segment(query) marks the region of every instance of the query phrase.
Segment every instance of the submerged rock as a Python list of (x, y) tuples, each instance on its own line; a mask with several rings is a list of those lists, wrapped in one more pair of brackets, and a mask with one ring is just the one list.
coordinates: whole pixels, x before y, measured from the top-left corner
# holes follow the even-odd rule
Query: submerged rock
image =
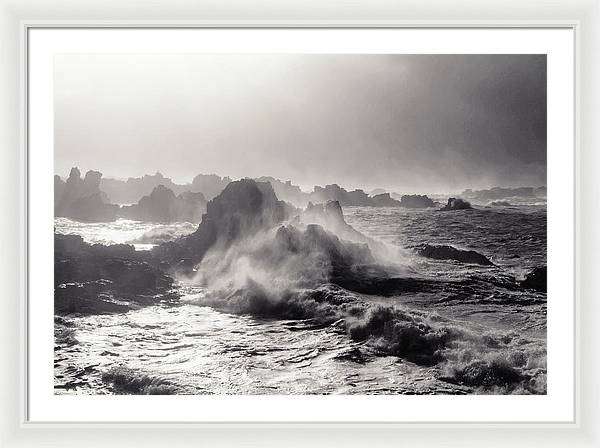
[(418, 250), (418, 254), (424, 257), (439, 260), (454, 260), (463, 263), (468, 263), (477, 264), (485, 266), (490, 266), (494, 264), (485, 256), (473, 250), (463, 250), (457, 249), (451, 246), (443, 245), (431, 245), (427, 244)]
[(135, 251), (133, 246), (125, 245), (104, 246), (86, 244), (79, 235), (55, 235), (55, 312), (59, 314), (90, 314), (124, 312), (128, 310), (158, 303), (165, 300), (173, 300), (177, 297), (171, 291), (173, 280), (143, 258), (147, 255)]
[(547, 266), (537, 267), (527, 274), (525, 278), (521, 283), (522, 288), (531, 289), (542, 292), (547, 292)]
[(472, 207), (470, 203), (469, 202), (459, 198), (449, 198), (447, 204), (439, 210), (444, 211), (448, 211), (459, 210), (472, 209)]

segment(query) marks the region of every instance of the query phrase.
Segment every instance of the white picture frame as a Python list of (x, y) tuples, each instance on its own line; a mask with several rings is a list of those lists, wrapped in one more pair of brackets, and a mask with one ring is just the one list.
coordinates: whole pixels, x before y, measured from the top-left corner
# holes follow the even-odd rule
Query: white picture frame
[[(597, 281), (592, 274), (599, 240), (592, 232), (598, 218), (593, 210), (581, 206), (598, 197), (592, 172), (598, 160), (592, 149), (598, 141), (598, 132), (591, 122), (598, 109), (598, 94), (591, 82), (598, 70), (597, 41), (598, 2), (573, 2), (570, 6), (544, 11), (544, 19), (536, 19), (535, 1), (522, 2), (491, 2), (485, 9), (459, 3), (450, 8), (439, 2), (423, 5), (406, 3), (393, 5), (376, 2), (369, 6), (348, 8), (343, 20), (335, 20), (337, 10), (334, 1), (283, 7), (279, 15), (274, 5), (264, 4), (250, 10), (240, 3), (225, 9), (206, 3), (181, 7), (178, 11), (191, 13), (185, 22), (174, 20), (167, 1), (154, 10), (155, 17), (135, 19), (119, 16), (117, 1), (82, 6), (100, 14), (92, 19), (79, 20), (65, 4), (53, 3), (51, 8), (27, 1), (17, 4), (1, 3), (3, 39), (7, 44), (6, 61), (2, 73), (2, 88), (9, 100), (2, 110), (6, 131), (3, 135), (4, 148), (21, 148), (17, 151), (3, 149), (3, 179), (7, 179), (7, 187), (17, 188), (21, 196), (8, 198), (9, 214), (19, 220), (3, 220), (2, 239), (15, 232), (20, 238), (7, 238), (6, 246), (13, 262), (2, 261), (2, 275), (6, 288), (5, 336), (2, 344), (7, 353), (3, 373), (3, 389), (7, 398), (2, 405), (2, 439), (10, 446), (43, 444), (51, 441), (62, 446), (85, 445), (91, 446), (143, 444), (151, 446), (162, 446), (167, 443), (186, 445), (205, 439), (210, 445), (239, 444), (253, 441), (264, 445), (329, 445), (326, 437), (335, 437), (336, 444), (356, 445), (360, 444), (397, 445), (400, 441), (437, 446), (444, 443), (495, 446), (526, 446), (544, 444), (550, 446), (597, 446), (599, 439), (593, 423), (598, 416), (598, 388), (594, 384), (594, 373), (598, 371), (598, 354), (593, 351), (599, 336), (592, 323), (599, 306), (592, 301)], [(327, 27), (565, 27), (574, 29), (576, 37), (576, 94), (575, 115), (576, 145), (576, 240), (577, 360), (577, 408), (575, 421), (569, 424), (543, 423), (516, 425), (482, 423), (478, 424), (413, 424), (318, 424), (162, 423), (111, 424), (103, 423), (31, 423), (27, 421), (25, 401), (26, 372), (24, 364), (27, 343), (24, 325), (26, 314), (26, 202), (27, 197), (25, 171), (26, 161), (26, 34), (31, 27), (90, 27), (107, 25), (126, 27), (170, 26)], [(452, 20), (462, 10), (467, 20)], [(133, 2), (126, 0), (118, 3), (133, 8)], [(580, 240), (593, 242), (579, 247)], [(486, 19), (477, 19), (477, 14), (484, 14)]]

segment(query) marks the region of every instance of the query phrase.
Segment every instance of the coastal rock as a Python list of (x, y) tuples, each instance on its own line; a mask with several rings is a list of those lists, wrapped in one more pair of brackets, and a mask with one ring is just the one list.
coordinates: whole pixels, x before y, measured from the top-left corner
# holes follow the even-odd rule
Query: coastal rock
[(270, 184), (257, 182), (251, 179), (244, 179), (229, 183), (221, 193), (207, 204), (207, 209), (197, 230), (193, 233), (180, 238), (175, 241), (163, 244), (153, 249), (153, 253), (162, 260), (170, 264), (178, 263), (181, 259), (188, 259), (195, 263), (201, 260), (209, 248), (218, 243), (222, 247), (227, 247), (234, 241), (242, 237), (250, 236), (261, 230), (272, 228), (289, 218), (295, 210), (290, 205), (278, 200)]
[(56, 175), (54, 180), (55, 196), (55, 216), (66, 217), (76, 220), (86, 222), (103, 222), (114, 221), (117, 216), (118, 206), (108, 203), (108, 198), (99, 188), (102, 175), (99, 171), (88, 171), (82, 180), (79, 168), (73, 167), (68, 178), (65, 183)]
[(435, 202), (426, 195), (403, 195), (400, 200), (400, 206), (406, 208), (427, 208), (435, 206)]
[(427, 244), (418, 250), (418, 254), (424, 257), (439, 260), (454, 260), (463, 263), (479, 264), (485, 266), (490, 266), (494, 264), (485, 256), (475, 251), (469, 250), (463, 250), (457, 249), (451, 246), (443, 245), (431, 245)]
[(513, 205), (506, 201), (494, 201), (489, 204), (490, 206), (503, 207), (507, 207)]
[(107, 194), (110, 202), (118, 204), (135, 204), (144, 196), (149, 195), (157, 186), (162, 185), (171, 190), (177, 195), (190, 190), (190, 185), (180, 185), (173, 182), (170, 178), (166, 177), (159, 172), (152, 175), (146, 175), (136, 178), (131, 177), (126, 180), (103, 178), (100, 183), (100, 189)]
[(526, 275), (525, 279), (521, 282), (521, 286), (527, 289), (531, 289), (542, 292), (547, 292), (547, 269), (546, 265), (541, 267), (536, 267)]
[(158, 185), (149, 196), (142, 197), (138, 203), (134, 205), (121, 207), (119, 215), (126, 218), (135, 220), (166, 223), (175, 222), (200, 222), (202, 215), (206, 210), (206, 201), (202, 193), (185, 192), (176, 196), (173, 191), (162, 185)]
[(82, 314), (93, 314), (111, 312), (122, 312), (176, 298), (171, 292), (173, 280), (143, 258), (148, 255), (136, 252), (133, 246), (125, 245), (104, 246), (99, 244), (94, 245), (86, 244), (79, 235), (55, 235), (55, 312), (59, 314), (77, 313)]
[(459, 198), (449, 198), (447, 204), (439, 210), (443, 211), (464, 210), (468, 209), (472, 209), (472, 207), (470, 203), (469, 202)]
[(380, 194), (374, 195), (371, 199), (372, 206), (381, 207), (397, 207), (401, 206), (400, 202), (392, 198), (389, 193), (384, 193)]

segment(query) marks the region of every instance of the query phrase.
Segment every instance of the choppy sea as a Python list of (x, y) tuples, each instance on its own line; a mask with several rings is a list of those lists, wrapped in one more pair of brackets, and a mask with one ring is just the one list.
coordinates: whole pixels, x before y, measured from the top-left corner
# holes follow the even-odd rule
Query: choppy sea
[[(75, 317), (57, 317), (55, 329), (55, 394), (112, 394), (119, 382), (135, 385), (127, 393), (228, 394), (458, 394), (481, 393), (546, 393), (546, 293), (525, 290), (506, 290), (494, 280), (512, 277), (520, 279), (534, 267), (546, 265), (546, 204), (523, 204), (509, 207), (478, 206), (475, 210), (448, 212), (391, 208), (345, 207), (343, 211), (347, 222), (360, 232), (398, 248), (398, 261), (425, 278), (470, 281), (463, 291), (416, 292), (393, 297), (361, 296), (365, 302), (396, 306), (424, 322), (459, 330), (462, 337), (445, 347), (441, 361), (431, 365), (418, 364), (377, 350), (370, 342), (353, 340), (335, 325), (319, 326), (300, 320), (263, 319), (247, 315), (235, 315), (197, 304), (205, 292), (198, 286), (180, 283), (181, 306), (158, 305), (124, 313)], [(140, 251), (194, 231), (196, 226), (189, 223), (157, 224), (121, 220), (111, 223), (78, 223), (65, 218), (56, 218), (55, 232), (80, 234), (87, 242), (104, 244), (131, 243)], [(451, 245), (457, 248), (477, 251), (490, 259), (495, 266), (484, 266), (426, 259), (416, 255), (415, 249), (424, 243)], [(511, 380), (512, 371), (522, 376)]]

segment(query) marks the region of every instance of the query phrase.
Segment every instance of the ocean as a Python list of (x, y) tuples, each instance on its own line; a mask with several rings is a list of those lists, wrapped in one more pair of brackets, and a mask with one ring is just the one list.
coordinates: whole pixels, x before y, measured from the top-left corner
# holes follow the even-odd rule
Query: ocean
[[(533, 268), (546, 265), (546, 207), (544, 203), (521, 204), (514, 206), (478, 206), (472, 210), (441, 212), (433, 209), (415, 210), (381, 207), (343, 207), (345, 221), (360, 232), (393, 248), (394, 263), (402, 266), (414, 276), (449, 285), (434, 289), (415, 290), (397, 295), (351, 294), (371, 307), (371, 325), (391, 308), (398, 308), (403, 326), (387, 326), (383, 319), (381, 335), (394, 332), (394, 350), (384, 336), (378, 340), (349, 337), (338, 322), (320, 326), (312, 319), (269, 319), (242, 313), (233, 314), (216, 306), (206, 306), (204, 287), (185, 282), (175, 284), (181, 297), (179, 305), (163, 304), (117, 314), (55, 317), (55, 394), (167, 393), (176, 394), (464, 394), (481, 393), (546, 394), (546, 293), (507, 286), (515, 279), (520, 280)], [(86, 242), (104, 244), (127, 243), (142, 251), (195, 230), (191, 223), (153, 224), (119, 219), (111, 223), (80, 223), (64, 218), (55, 218), (55, 233), (82, 235)], [(494, 264), (487, 266), (424, 258), (416, 253), (423, 244), (450, 245), (458, 249), (473, 250), (487, 257)], [(433, 354), (426, 359), (397, 354), (418, 351), (422, 347)]]

